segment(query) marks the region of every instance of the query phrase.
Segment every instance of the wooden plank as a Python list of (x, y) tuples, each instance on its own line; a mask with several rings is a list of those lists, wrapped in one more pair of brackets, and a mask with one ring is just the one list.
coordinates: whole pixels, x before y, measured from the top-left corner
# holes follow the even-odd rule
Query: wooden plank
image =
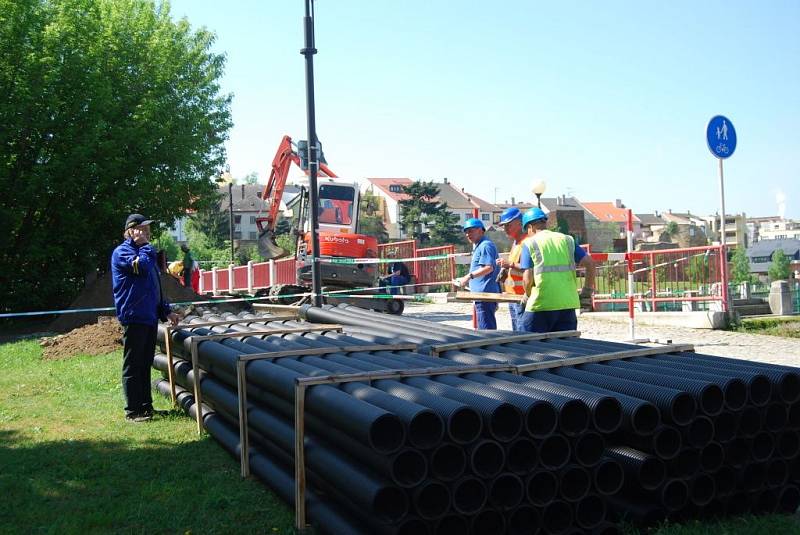
[(441, 353), (446, 351), (482, 347), (492, 345), (523, 342), (540, 340), (579, 337), (581, 333), (576, 330), (571, 331), (563, 331), (544, 333), (528, 333), (474, 340), (444, 344), (433, 345), (430, 349), (430, 355), (437, 357)]
[(453, 300), (450, 302), (463, 302), (484, 301), (502, 303), (519, 303), (521, 299), (521, 296), (515, 294), (499, 293), (477, 292), (461, 291), (457, 291), (452, 298), (448, 297), (448, 301)]
[(588, 355), (520, 365), (515, 366), (518, 373), (570, 366), (636, 357), (656, 355), (666, 355), (673, 353), (685, 352), (694, 350), (694, 346), (690, 344), (682, 344), (657, 347), (650, 347), (619, 351), (592, 355)]

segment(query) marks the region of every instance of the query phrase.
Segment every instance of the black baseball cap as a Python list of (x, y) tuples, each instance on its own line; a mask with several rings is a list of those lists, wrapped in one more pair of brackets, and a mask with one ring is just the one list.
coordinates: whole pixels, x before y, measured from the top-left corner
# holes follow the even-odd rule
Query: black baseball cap
[(147, 225), (152, 224), (156, 220), (150, 220), (146, 218), (143, 215), (134, 213), (129, 215), (126, 221), (125, 226), (125, 230), (126, 230), (142, 225)]

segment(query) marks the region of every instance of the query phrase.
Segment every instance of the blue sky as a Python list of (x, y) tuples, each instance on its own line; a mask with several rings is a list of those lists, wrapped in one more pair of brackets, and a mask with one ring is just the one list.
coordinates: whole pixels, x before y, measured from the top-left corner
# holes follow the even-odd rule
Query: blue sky
[[(428, 1), (317, 0), (315, 75), (317, 129), (330, 167), (343, 177), (405, 177), (437, 181), (445, 177), (486, 200), (531, 199), (531, 182), (543, 178), (549, 186), (545, 195), (572, 194), (587, 202), (621, 199), (636, 212), (681, 211), (703, 214), (719, 211), (718, 163), (706, 147), (705, 128), (712, 115), (724, 114), (734, 122), (738, 139), (736, 153), (725, 162), (726, 211), (758, 216), (777, 214), (783, 197), (786, 217), (800, 218), (800, 1), (635, 2)], [(172, 0), (172, 15), (217, 33), (215, 49), (228, 55), (223, 91), (233, 93), (233, 126), (227, 146), (231, 173), (239, 178), (254, 170), (265, 180), (276, 147), (284, 133), (301, 140), (307, 137), (302, 22), (303, 0)]]

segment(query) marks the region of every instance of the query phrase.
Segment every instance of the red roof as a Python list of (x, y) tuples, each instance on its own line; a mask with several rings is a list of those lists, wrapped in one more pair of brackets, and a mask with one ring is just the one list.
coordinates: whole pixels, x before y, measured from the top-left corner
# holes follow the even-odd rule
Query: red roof
[(391, 190), (396, 188), (391, 188), (391, 186), (397, 186), (401, 187), (411, 185), (414, 181), (409, 178), (366, 178), (369, 182), (381, 190), (390, 198), (396, 201), (404, 200), (409, 198), (409, 196), (403, 193)]
[[(612, 202), (581, 202), (582, 206), (601, 222), (612, 222), (623, 223), (627, 222), (627, 208), (622, 208), (618, 207)], [(638, 222), (641, 220), (634, 214), (633, 217), (633, 221)]]

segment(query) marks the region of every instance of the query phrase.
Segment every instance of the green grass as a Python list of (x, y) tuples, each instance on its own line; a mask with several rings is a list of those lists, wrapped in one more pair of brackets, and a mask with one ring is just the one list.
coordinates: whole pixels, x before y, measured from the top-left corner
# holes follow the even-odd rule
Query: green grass
[(739, 332), (743, 332), (785, 337), (800, 338), (800, 317), (779, 317), (775, 318), (744, 318), (732, 329)]
[[(121, 352), (97, 357), (83, 356), (57, 361), (43, 361), (36, 340), (0, 344), (0, 494), (4, 498), (0, 511), (0, 533), (132, 533), (215, 534), (242, 533), (293, 534), (293, 512), (258, 481), (240, 479), (238, 462), (227, 454), (210, 436), (197, 436), (193, 421), (179, 413), (147, 423), (134, 424), (124, 421), (120, 375)], [(668, 525), (649, 532), (658, 535), (748, 534), (782, 535), (800, 533), (800, 525), (794, 517), (773, 516), (732, 519), (719, 523), (692, 523), (686, 526)], [(167, 400), (154, 395), (157, 408), (168, 409)]]
[[(40, 348), (34, 340), (0, 344), (0, 494), (4, 499), (0, 511), (0, 533), (256, 533), (293, 534), (293, 512), (259, 482), (240, 479), (238, 463), (209, 436), (198, 436), (190, 418), (177, 414), (142, 424), (125, 422), (120, 382), (121, 352), (99, 357), (82, 356), (58, 361), (42, 361)], [(168, 408), (168, 401), (154, 394), (156, 408)]]

